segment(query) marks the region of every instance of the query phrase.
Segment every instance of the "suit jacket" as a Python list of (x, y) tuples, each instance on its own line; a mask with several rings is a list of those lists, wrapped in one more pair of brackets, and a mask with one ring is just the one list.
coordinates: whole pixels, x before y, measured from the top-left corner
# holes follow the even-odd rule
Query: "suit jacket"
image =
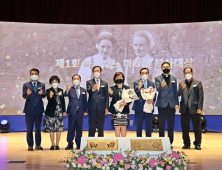
[(93, 111), (97, 109), (96, 108), (101, 112), (105, 112), (106, 111), (104, 110), (109, 108), (109, 102), (108, 87), (108, 83), (100, 79), (100, 87), (98, 92), (98, 90), (92, 91), (93, 85), (97, 83), (95, 81), (93, 77), (93, 79), (87, 81), (86, 85), (87, 87), (87, 92), (89, 93), (88, 106), (88, 110), (89, 110)]
[(87, 94), (85, 89), (81, 87), (80, 88), (80, 95), (78, 99), (77, 94), (77, 93), (74, 87), (75, 86), (72, 86), (69, 91), (70, 92), (65, 91), (65, 97), (68, 97), (69, 98), (69, 102), (67, 110), (67, 114), (71, 115), (75, 115), (77, 111), (77, 107), (79, 107), (79, 113), (82, 117), (84, 114), (84, 112), (88, 112), (87, 105)]
[[(110, 104), (109, 111), (109, 112), (113, 114), (117, 114), (117, 113), (114, 106), (113, 106), (118, 100), (119, 102), (119, 97), (118, 86), (116, 85), (111, 87), (109, 87), (113, 90), (113, 94), (111, 95), (109, 94), (110, 97), (112, 97), (112, 100)], [(127, 106), (126, 104), (123, 110), (122, 113), (128, 113), (130, 112), (129, 107), (129, 106), (131, 102), (129, 103), (127, 103)], [(126, 89), (130, 89), (130, 87), (123, 84), (123, 87), (121, 88)]]
[[(144, 86), (144, 84), (139, 91), (138, 86), (138, 85), (141, 79), (134, 82), (134, 89), (136, 93), (139, 98), (139, 99), (134, 101), (133, 107), (132, 110), (134, 110), (136, 112), (143, 112), (143, 108), (146, 101), (147, 100), (145, 100), (142, 98), (140, 90), (145, 87)], [(147, 87), (152, 86), (154, 89), (155, 87), (154, 82), (147, 80)], [(152, 105), (153, 103), (153, 107), (156, 100), (156, 93), (153, 100), (153, 101)]]
[(178, 96), (181, 96), (180, 107), (179, 113), (184, 114), (186, 113), (186, 109), (187, 105), (188, 105), (190, 113), (193, 114), (197, 114), (197, 110), (201, 110), (203, 109), (204, 93), (201, 81), (194, 79), (193, 80), (190, 87), (189, 94), (188, 92), (187, 85), (182, 91), (181, 84), (182, 82), (179, 83), (179, 85), (177, 93)]
[[(34, 107), (36, 109), (37, 113), (44, 113), (44, 106), (42, 98), (46, 97), (45, 96), (45, 84), (38, 81), (37, 82), (37, 86), (36, 93), (34, 93), (34, 89), (31, 80), (30, 82), (24, 83), (23, 86), (23, 92), (22, 97), (26, 100), (23, 112), (27, 114), (32, 113), (34, 111)], [(38, 89), (42, 89), (43, 90), (43, 94), (41, 95), (38, 94)], [(27, 94), (27, 90), (30, 89), (32, 93), (28, 96)]]
[(161, 83), (162, 82), (164, 78), (163, 74), (160, 75), (155, 78), (155, 83), (157, 91), (159, 92), (158, 95), (156, 105), (158, 107), (167, 107), (168, 103), (171, 108), (175, 108), (175, 105), (179, 105), (179, 103), (177, 93), (177, 80), (174, 76), (170, 75), (170, 84), (169, 89), (167, 85), (162, 88)]
[[(55, 96), (54, 94), (52, 98), (50, 98), (50, 91), (51, 91), (55, 94), (55, 92), (54, 88), (50, 87), (52, 88), (50, 88), (46, 90), (46, 94), (48, 102), (47, 106), (46, 107), (45, 115), (47, 115), (51, 117), (54, 117), (54, 115), (56, 108), (57, 103), (56, 98), (56, 94)], [(62, 112), (66, 112), (65, 105), (65, 103), (63, 91), (61, 88), (58, 88), (58, 89), (57, 93), (62, 94), (58, 96), (60, 96), (61, 105), (62, 107)]]

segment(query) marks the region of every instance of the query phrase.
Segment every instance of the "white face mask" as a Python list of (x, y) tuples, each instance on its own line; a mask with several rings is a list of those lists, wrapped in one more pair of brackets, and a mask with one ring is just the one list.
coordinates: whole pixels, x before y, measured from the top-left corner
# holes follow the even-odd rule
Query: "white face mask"
[(99, 72), (95, 72), (94, 75), (95, 78), (99, 78), (100, 77), (100, 73)]
[(52, 83), (52, 86), (53, 88), (57, 88), (59, 84), (57, 83)]
[(190, 74), (186, 74), (185, 77), (188, 81), (189, 80), (192, 78), (192, 75)]
[(78, 80), (74, 80), (73, 83), (76, 87), (77, 86), (80, 84), (80, 81)]
[(38, 80), (38, 76), (36, 75), (31, 75), (31, 80), (35, 81)]
[(148, 79), (148, 75), (143, 75), (141, 76), (142, 80), (147, 80)]

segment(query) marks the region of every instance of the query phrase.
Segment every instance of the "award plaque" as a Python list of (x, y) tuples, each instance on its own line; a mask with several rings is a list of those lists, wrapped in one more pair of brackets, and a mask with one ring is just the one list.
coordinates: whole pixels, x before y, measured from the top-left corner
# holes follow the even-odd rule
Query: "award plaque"
[(117, 151), (118, 149), (118, 140), (101, 140), (91, 139), (93, 140), (88, 139), (87, 142), (87, 150), (91, 151), (95, 150), (99, 151), (97, 150), (102, 151)]
[(131, 150), (146, 151), (163, 151), (163, 149), (162, 140), (160, 139), (130, 139), (131, 146)]

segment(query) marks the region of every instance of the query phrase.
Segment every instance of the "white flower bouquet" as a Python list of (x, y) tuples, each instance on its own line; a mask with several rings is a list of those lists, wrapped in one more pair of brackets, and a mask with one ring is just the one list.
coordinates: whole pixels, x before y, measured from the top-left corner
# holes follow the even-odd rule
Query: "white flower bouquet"
[(137, 95), (134, 90), (135, 89), (123, 89), (122, 92), (122, 99), (118, 101), (114, 104), (114, 106), (117, 112), (122, 112), (122, 111), (124, 108), (124, 106), (120, 106), (120, 103), (125, 102), (125, 103), (129, 103), (131, 102), (139, 99)]
[(135, 89), (123, 89), (122, 94), (122, 99), (127, 103), (134, 101), (139, 99), (137, 95), (134, 90)]
[(144, 105), (143, 111), (147, 113), (151, 113), (153, 110), (153, 104), (149, 104), (148, 105), (147, 100), (153, 100), (156, 92), (156, 89), (151, 86), (149, 86), (149, 87), (145, 89), (143, 87), (141, 90), (141, 95), (144, 100), (146, 100), (145, 104)]

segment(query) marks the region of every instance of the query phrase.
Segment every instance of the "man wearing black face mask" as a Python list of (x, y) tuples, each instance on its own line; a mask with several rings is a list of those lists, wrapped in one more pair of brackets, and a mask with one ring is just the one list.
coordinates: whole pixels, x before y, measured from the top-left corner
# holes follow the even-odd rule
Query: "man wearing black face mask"
[(163, 73), (155, 78), (155, 82), (156, 88), (159, 93), (157, 99), (156, 106), (158, 107), (159, 125), (159, 137), (164, 137), (165, 135), (165, 124), (167, 118), (168, 133), (168, 135), (171, 144), (173, 143), (174, 135), (174, 122), (176, 109), (180, 108), (179, 107), (179, 103), (177, 93), (177, 80), (174, 76), (170, 75), (170, 63), (166, 62), (163, 62), (161, 66)]

